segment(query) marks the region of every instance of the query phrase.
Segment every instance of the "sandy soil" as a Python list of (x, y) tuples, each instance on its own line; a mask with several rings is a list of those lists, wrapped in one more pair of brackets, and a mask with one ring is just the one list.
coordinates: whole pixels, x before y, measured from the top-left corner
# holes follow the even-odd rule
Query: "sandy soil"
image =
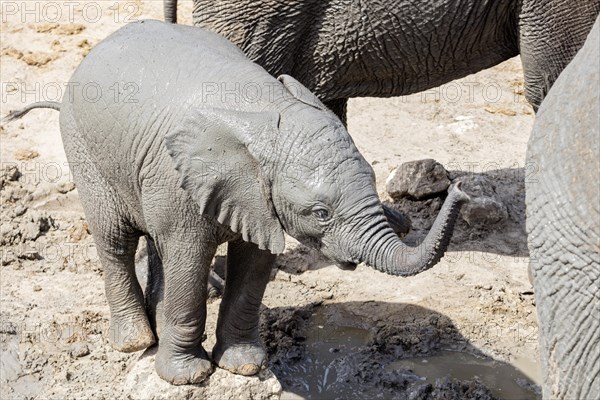
[[(390, 202), (384, 183), (391, 170), (405, 161), (434, 157), (454, 175), (483, 174), (495, 183), (498, 197), (507, 207), (508, 218), (497, 226), (470, 227), (462, 220), (446, 257), (432, 269), (412, 278), (392, 278), (361, 265), (353, 272), (342, 271), (290, 239), (286, 253), (280, 257), (264, 299), (261, 330), (270, 355), (271, 368), (259, 378), (226, 377), (231, 374), (221, 371), (198, 389), (208, 398), (277, 397), (283, 386), (287, 397), (307, 395), (301, 384), (309, 382), (307, 369), (298, 369), (314, 343), (328, 342), (331, 355), (346, 345), (335, 340), (363, 338), (351, 346), (352, 350), (328, 361), (337, 372), (336, 384), (363, 388), (366, 393), (391, 398), (432, 398), (452, 389), (456, 398), (488, 396), (487, 383), (479, 383), (476, 368), (471, 376), (428, 384), (390, 371), (388, 365), (402, 358), (436, 354), (442, 350), (456, 350), (492, 357), (498, 364), (514, 366), (535, 383), (539, 381), (537, 326), (533, 291), (527, 276), (528, 257), (524, 224), (524, 180), (536, 171), (525, 165), (526, 144), (534, 117), (522, 94), (522, 72), (519, 59), (510, 60), (496, 67), (424, 93), (393, 99), (352, 99), (349, 105), (349, 130), (361, 152), (376, 170), (380, 197)], [(2, 398), (152, 398), (157, 394), (135, 387), (146, 356), (112, 351), (105, 336), (109, 313), (103, 290), (102, 272), (69, 171), (60, 137), (57, 112), (38, 109), (17, 122), (3, 126), (0, 133), (2, 166), (1, 201), (0, 340)], [(137, 1), (125, 2), (75, 2), (73, 8), (66, 3), (28, 2), (28, 14), (20, 2), (3, 2), (1, 31), (2, 115), (37, 100), (59, 100), (75, 67), (95, 44), (129, 20), (162, 17), (162, 1)], [(435, 198), (424, 204), (404, 202), (394, 206), (412, 216), (417, 236), (425, 229), (436, 210)], [(219, 299), (210, 302), (206, 349), (212, 348)], [(321, 381), (321, 389), (309, 388), (314, 398), (336, 397), (340, 392)], [(180, 8), (181, 23), (190, 23), (190, 3), (184, 2)], [(324, 325), (334, 327), (327, 339), (314, 334)], [(176, 395), (193, 399), (194, 388)], [(155, 379), (149, 363), (146, 379)], [(535, 387), (529, 387), (531, 395), (535, 399)], [(253, 390), (240, 390), (256, 383)], [(495, 397), (506, 397), (496, 390)]]

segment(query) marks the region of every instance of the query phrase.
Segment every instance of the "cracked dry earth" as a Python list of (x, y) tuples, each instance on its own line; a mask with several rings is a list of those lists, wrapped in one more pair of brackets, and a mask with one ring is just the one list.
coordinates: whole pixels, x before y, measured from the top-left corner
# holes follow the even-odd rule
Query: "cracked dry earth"
[[(450, 177), (482, 175), (494, 183), (496, 196), (505, 205), (505, 219), (492, 225), (475, 226), (461, 219), (448, 253), (437, 266), (413, 278), (390, 277), (361, 265), (353, 272), (341, 271), (314, 252), (289, 239), (286, 253), (279, 257), (264, 299), (261, 314), (261, 334), (269, 355), (269, 368), (256, 377), (241, 377), (219, 369), (202, 385), (173, 387), (160, 380), (152, 369), (153, 350), (128, 355), (111, 349), (106, 338), (109, 312), (103, 290), (103, 274), (78, 198), (77, 189), (71, 182), (58, 128), (58, 112), (40, 109), (0, 130), (2, 166), (0, 187), (2, 260), (0, 272), (0, 382), (2, 399), (58, 398), (209, 399), (342, 398), (443, 399), (539, 398), (539, 370), (535, 306), (527, 272), (528, 256), (524, 226), (524, 180), (536, 172), (525, 165), (525, 148), (534, 117), (522, 94), (522, 71), (518, 58), (495, 67), (425, 93), (391, 99), (353, 99), (349, 105), (349, 132), (376, 172), (380, 197), (411, 217), (414, 229), (406, 240), (418, 241), (428, 229), (441, 203), (441, 198), (392, 201), (385, 191), (385, 181), (391, 170), (405, 161), (434, 158), (450, 171)], [(125, 17), (161, 19), (162, 6), (160, 1), (97, 2), (101, 16), (96, 23), (82, 16), (86, 1), (76, 4), (72, 22), (64, 15), (54, 21), (3, 14), (1, 28), (2, 114), (39, 99), (53, 100), (50, 90), (63, 84), (89, 49), (124, 23)], [(214, 298), (208, 307), (206, 348), (212, 348), (219, 298)], [(189, 17), (191, 5), (183, 2), (180, 15)]]

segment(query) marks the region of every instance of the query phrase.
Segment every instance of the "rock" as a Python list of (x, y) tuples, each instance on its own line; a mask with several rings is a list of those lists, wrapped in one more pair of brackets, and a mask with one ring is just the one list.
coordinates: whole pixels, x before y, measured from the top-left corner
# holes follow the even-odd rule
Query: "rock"
[(15, 217), (23, 216), (22, 215), (26, 212), (28, 208), (22, 204), (20, 204), (16, 206), (13, 212)]
[(17, 160), (22, 161), (26, 161), (31, 160), (38, 157), (39, 155), (38, 151), (27, 149), (19, 149), (15, 151), (14, 155)]
[(71, 355), (72, 356), (78, 358), (85, 356), (89, 354), (89, 348), (87, 344), (88, 343), (80, 342), (75, 342), (70, 346), (70, 350), (69, 351)]
[(36, 215), (34, 214), (29, 221), (21, 225), (19, 229), (21, 233), (22, 241), (35, 241), (38, 237), (47, 232), (50, 228), (55, 226), (54, 220), (50, 217), (42, 215)]
[(2, 254), (1, 265), (4, 266), (9, 265), (17, 261), (17, 259), (14, 254), (4, 251)]
[(47, 232), (51, 227), (56, 228), (56, 225), (54, 219), (50, 216), (38, 216), (36, 220), (39, 225), (40, 232), (43, 233)]
[(57, 23), (41, 23), (34, 26), (34, 28), (37, 33), (45, 33), (50, 32), (58, 27), (60, 25)]
[(35, 222), (27, 222), (20, 227), (20, 229), (23, 240), (28, 241), (35, 241), (41, 234), (39, 226), (39, 224)]
[(50, 53), (36, 52), (37, 53), (28, 52), (23, 55), (21, 59), (26, 63), (31, 66), (35, 66), (40, 67), (45, 65), (52, 61), (55, 57)]
[(495, 225), (505, 220), (508, 215), (506, 208), (503, 204), (493, 198), (485, 197), (479, 198), (472, 198), (472, 201), (462, 208), (461, 213), (462, 218), (471, 226), (484, 226)]
[(6, 184), (6, 182), (17, 181), (21, 175), (21, 174), (16, 165), (7, 165), (7, 166), (3, 168), (0, 178), (0, 188), (4, 188)]
[(69, 24), (64, 24), (57, 27), (55, 32), (60, 35), (73, 35), (78, 34), (84, 30), (86, 29), (85, 25), (72, 23), (67, 23)]
[(22, 375), (22, 362), (19, 355), (19, 338), (14, 330), (3, 329), (1, 333), (2, 335), (2, 341), (0, 341), (0, 366), (2, 373), (3, 388), (2, 392), (4, 393), (5, 388), (4, 384), (8, 381), (15, 381)]
[(409, 198), (418, 200), (430, 197), (446, 191), (451, 183), (448, 177), (448, 173), (442, 165), (433, 159), (425, 159), (423, 160), (411, 161), (402, 164), (391, 173), (386, 182), (386, 189), (388, 193), (393, 199), (398, 200), (402, 198)]
[(22, 52), (17, 49), (10, 47), (3, 49), (0, 53), (2, 55), (6, 55), (13, 58), (18, 59), (22, 58), (23, 54)]
[(0, 226), (0, 235), (3, 236), (7, 236), (12, 234), (13, 228), (12, 224), (6, 222), (1, 225)]
[(27, 250), (24, 250), (17, 254), (17, 258), (26, 260), (37, 261), (42, 260), (43, 258), (38, 251), (31, 249)]
[(12, 224), (7, 222), (0, 225), (0, 244), (5, 245), (9, 245), (13, 244), (19, 240), (20, 234), (18, 230), (14, 228)]
[(70, 181), (69, 181), (61, 183), (57, 187), (57, 191), (62, 194), (65, 194), (75, 189), (75, 185), (74, 182)]
[(53, 40), (51, 44), (51, 49), (56, 52), (64, 52), (66, 51), (62, 46), (59, 40)]
[(84, 220), (80, 220), (75, 222), (75, 223), (69, 230), (69, 238), (74, 241), (80, 241), (86, 238), (90, 232), (88, 224)]
[(509, 109), (501, 107), (498, 107), (488, 106), (483, 109), (486, 111), (493, 114), (502, 114), (508, 116), (515, 116), (517, 115), (516, 111)]
[(466, 221), (469, 226), (486, 226), (495, 225), (505, 220), (508, 216), (507, 208), (502, 201), (496, 191), (496, 188), (493, 182), (483, 175), (470, 175), (457, 178), (462, 182), (462, 189), (471, 196), (471, 201), (463, 206), (460, 213), (461, 217)]
[(83, 49), (83, 53), (82, 54), (84, 57), (88, 55), (93, 46), (89, 43), (90, 42), (86, 39), (84, 39), (77, 44), (78, 46), (79, 47)]
[(156, 345), (143, 353), (127, 375), (125, 384), (126, 390), (123, 397), (149, 400), (168, 399), (187, 399), (194, 400), (198, 399), (215, 400), (272, 399), (279, 399), (282, 391), (282, 386), (270, 370), (265, 370), (253, 377), (248, 377), (234, 374), (216, 367), (214, 372), (205, 382), (195, 385), (174, 386), (161, 379), (155, 371), (154, 362)]

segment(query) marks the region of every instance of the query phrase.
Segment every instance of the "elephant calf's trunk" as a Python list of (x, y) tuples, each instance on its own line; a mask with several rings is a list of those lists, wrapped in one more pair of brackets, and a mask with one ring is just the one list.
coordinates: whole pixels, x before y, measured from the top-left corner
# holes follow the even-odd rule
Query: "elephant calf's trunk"
[(409, 276), (417, 274), (435, 265), (443, 256), (449, 244), (459, 211), (462, 205), (470, 200), (469, 196), (460, 189), (461, 182), (457, 182), (450, 188), (448, 196), (430, 231), (424, 241), (417, 247), (408, 246), (392, 233), (379, 250), (374, 253), (377, 259), (366, 261), (380, 271), (399, 276)]

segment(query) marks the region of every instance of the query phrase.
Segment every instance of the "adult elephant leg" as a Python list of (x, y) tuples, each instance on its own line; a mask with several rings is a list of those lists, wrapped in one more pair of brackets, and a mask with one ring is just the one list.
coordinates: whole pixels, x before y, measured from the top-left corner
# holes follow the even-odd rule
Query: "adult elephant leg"
[(323, 102), (333, 113), (337, 115), (344, 125), (347, 126), (347, 106), (348, 98), (343, 98), (341, 99), (337, 99)]
[(276, 257), (269, 252), (258, 248), (255, 244), (241, 241), (235, 241), (228, 244), (227, 267), (225, 289), (219, 313), (217, 328), (217, 342), (212, 352), (213, 359), (220, 367), (241, 375), (253, 375), (266, 365), (266, 353), (261, 343), (258, 330), (259, 322), (259, 310), (264, 292)]
[(525, 96), (536, 111), (559, 75), (583, 45), (600, 11), (600, 0), (581, 0), (572, 2), (561, 0), (523, 0), (519, 21), (519, 36), (520, 51), (525, 77)]
[(198, 229), (196, 234), (192, 234), (187, 230), (179, 228), (168, 236), (156, 238), (156, 246), (162, 256), (164, 276), (164, 289), (162, 306), (159, 348), (155, 359), (156, 369), (159, 376), (170, 383), (178, 385), (183, 384), (198, 383), (205, 379), (212, 371), (212, 365), (202, 345), (206, 316), (207, 280), (211, 261), (216, 251), (217, 243), (210, 239), (210, 234), (202, 234), (203, 229)]
[(163, 5), (164, 17), (166, 22), (175, 23), (177, 23), (177, 0), (163, 0)]
[[(600, 240), (598, 226), (593, 220), (599, 217), (598, 212), (580, 215), (578, 209), (593, 208), (582, 204), (574, 204), (565, 192), (573, 190), (554, 179), (543, 179), (537, 189), (530, 185), (527, 189), (528, 205), (527, 223), (529, 232), (531, 268), (535, 289), (536, 305), (540, 328), (540, 350), (544, 375), (544, 398), (559, 399), (575, 399), (594, 398), (600, 391), (600, 352), (598, 344), (600, 340), (600, 256), (598, 249)], [(598, 187), (596, 183), (596, 194), (582, 199), (599, 205)]]

